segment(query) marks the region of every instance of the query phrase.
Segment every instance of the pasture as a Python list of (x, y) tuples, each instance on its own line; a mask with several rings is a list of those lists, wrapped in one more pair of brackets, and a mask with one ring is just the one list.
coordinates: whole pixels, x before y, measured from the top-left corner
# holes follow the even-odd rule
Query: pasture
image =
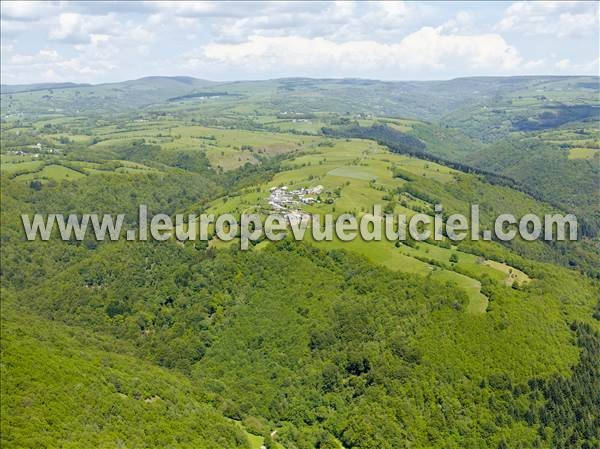
[[(407, 182), (393, 176), (395, 167), (400, 167), (421, 178), (428, 178), (441, 184), (453, 182), (459, 173), (445, 166), (402, 155), (394, 154), (371, 142), (358, 139), (334, 140), (328, 145), (312, 146), (309, 153), (286, 161), (283, 166), (288, 169), (278, 173), (270, 181), (245, 190), (238, 195), (224, 197), (211, 203), (207, 209), (208, 213), (223, 214), (260, 213), (264, 215), (270, 211), (268, 200), (270, 188), (286, 186), (290, 189), (309, 188), (321, 185), (325, 188), (321, 197), (333, 199), (331, 204), (324, 202), (301, 206), (302, 212), (312, 214), (332, 213), (335, 217), (345, 213), (352, 213), (359, 217), (372, 211), (373, 206), (390, 204), (395, 214), (406, 214), (407, 218), (432, 205), (405, 192), (397, 193)], [(327, 249), (343, 249), (363, 255), (373, 262), (393, 270), (418, 274), (454, 283), (465, 291), (469, 299), (468, 312), (476, 314), (485, 312), (489, 300), (481, 293), (480, 278), (487, 277), (508, 286), (515, 280), (523, 281), (525, 274), (504, 264), (488, 261), (478, 256), (454, 248), (419, 242), (413, 245), (401, 244), (397, 247), (393, 242), (385, 240), (367, 242), (358, 237), (349, 242), (341, 241), (335, 236), (331, 241), (315, 241), (308, 231), (304, 238), (319, 247)], [(225, 246), (224, 242), (213, 241), (212, 245)], [(457, 257), (458, 261), (452, 262), (452, 255)], [(261, 247), (269, 243), (262, 242)]]

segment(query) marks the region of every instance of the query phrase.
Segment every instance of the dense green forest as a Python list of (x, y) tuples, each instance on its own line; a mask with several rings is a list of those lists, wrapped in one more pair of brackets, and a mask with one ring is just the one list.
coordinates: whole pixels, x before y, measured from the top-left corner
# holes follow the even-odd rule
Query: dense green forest
[[(1, 446), (8, 448), (177, 448), (378, 449), (419, 448), (459, 449), (599, 448), (600, 442), (600, 287), (598, 122), (591, 77), (474, 78), (426, 83), (295, 79), (218, 84), (186, 77), (152, 77), (110, 85), (2, 86), (1, 193)], [(498, 213), (575, 213), (580, 221), (579, 240), (562, 242), (462, 240), (394, 243), (297, 241), (257, 242), (246, 252), (218, 240), (212, 232), (208, 242), (100, 241), (88, 235), (82, 240), (26, 241), (20, 214), (124, 213), (126, 230), (136, 228), (138, 205), (147, 204), (149, 214), (268, 212), (270, 189), (288, 185), (293, 188), (322, 186), (322, 201), (306, 207), (306, 212), (366, 214), (375, 203), (395, 213), (433, 215), (433, 204), (444, 204), (444, 214), (468, 213), (471, 203), (480, 204), (482, 227), (490, 227)], [(562, 92), (565, 109), (538, 99), (543, 92)]]

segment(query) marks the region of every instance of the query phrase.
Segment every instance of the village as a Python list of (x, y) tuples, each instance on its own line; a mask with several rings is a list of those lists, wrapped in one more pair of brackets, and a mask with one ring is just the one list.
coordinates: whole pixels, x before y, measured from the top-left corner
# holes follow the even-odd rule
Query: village
[(290, 190), (287, 186), (277, 187), (270, 188), (270, 194), (268, 202), (272, 209), (276, 212), (283, 214), (290, 224), (300, 223), (304, 214), (302, 211), (302, 205), (308, 205), (322, 202), (318, 197), (324, 190), (322, 184), (312, 188), (302, 188), (294, 190)]
[(36, 145), (31, 145), (31, 150), (35, 152), (21, 150), (7, 151), (6, 153), (7, 155), (24, 156), (29, 156), (35, 158), (39, 158), (41, 154), (59, 154), (61, 149), (49, 148), (43, 148), (42, 144), (38, 142)]

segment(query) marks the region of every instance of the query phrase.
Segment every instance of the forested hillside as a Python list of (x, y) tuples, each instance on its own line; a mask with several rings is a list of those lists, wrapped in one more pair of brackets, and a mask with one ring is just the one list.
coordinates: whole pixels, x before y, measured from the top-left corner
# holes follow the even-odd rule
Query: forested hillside
[[(251, 448), (306, 449), (490, 448), (600, 448), (600, 331), (599, 164), (596, 77), (473, 78), (434, 82), (288, 79), (217, 84), (183, 77), (153, 77), (111, 85), (2, 87), (1, 191), (2, 379), (1, 443), (3, 447)], [(137, 227), (139, 204), (147, 204), (149, 214), (254, 212), (262, 216), (272, 212), (269, 198), (273, 189), (318, 189), (318, 200), (301, 205), (305, 213), (367, 215), (377, 203), (390, 213), (434, 215), (434, 203), (444, 204), (444, 214), (469, 213), (470, 204), (480, 204), (482, 230), (500, 213), (576, 213), (580, 223), (579, 240), (566, 242), (462, 240), (388, 242), (292, 240), (290, 233), (281, 242), (255, 241), (247, 252), (239, 249), (240, 240), (221, 242), (211, 227), (209, 241), (99, 241), (91, 236), (62, 242), (56, 230), (50, 241), (26, 241), (20, 214), (124, 213), (126, 230)], [(580, 109), (556, 110), (556, 102)]]

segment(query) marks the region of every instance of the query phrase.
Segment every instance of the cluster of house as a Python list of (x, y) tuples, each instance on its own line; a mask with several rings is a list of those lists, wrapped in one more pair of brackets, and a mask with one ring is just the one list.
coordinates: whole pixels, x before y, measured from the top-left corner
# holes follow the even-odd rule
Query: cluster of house
[(274, 211), (284, 214), (285, 217), (290, 223), (302, 221), (303, 214), (301, 210), (301, 206), (320, 202), (316, 197), (324, 191), (323, 186), (319, 185), (312, 188), (302, 188), (294, 190), (290, 190), (287, 186), (277, 187), (270, 188), (270, 194), (268, 202)]
[(37, 143), (36, 145), (32, 145), (32, 150), (37, 152), (32, 153), (32, 152), (20, 150), (13, 151), (9, 151), (6, 153), (7, 155), (28, 156), (35, 158), (38, 158), (40, 155), (40, 153), (50, 153), (48, 154), (60, 153), (60, 150), (51, 148), (44, 149), (41, 143)]
[(294, 190), (290, 190), (287, 186), (277, 187), (270, 188), (269, 204), (275, 211), (285, 211), (292, 207), (296, 207), (302, 204), (311, 204), (319, 201), (311, 195), (318, 195), (323, 192), (323, 186), (319, 185), (313, 188), (302, 188)]
[(16, 150), (14, 151), (7, 151), (6, 154), (8, 155), (25, 156), (25, 155), (33, 157), (39, 157), (39, 153), (31, 153), (20, 150)]
[(286, 116), (286, 118), (290, 118), (293, 123), (299, 122), (308, 123), (312, 123), (310, 119), (302, 116), (304, 115), (304, 114), (292, 111), (283, 111), (280, 115), (279, 113), (280, 118), (285, 118), (282, 116)]

